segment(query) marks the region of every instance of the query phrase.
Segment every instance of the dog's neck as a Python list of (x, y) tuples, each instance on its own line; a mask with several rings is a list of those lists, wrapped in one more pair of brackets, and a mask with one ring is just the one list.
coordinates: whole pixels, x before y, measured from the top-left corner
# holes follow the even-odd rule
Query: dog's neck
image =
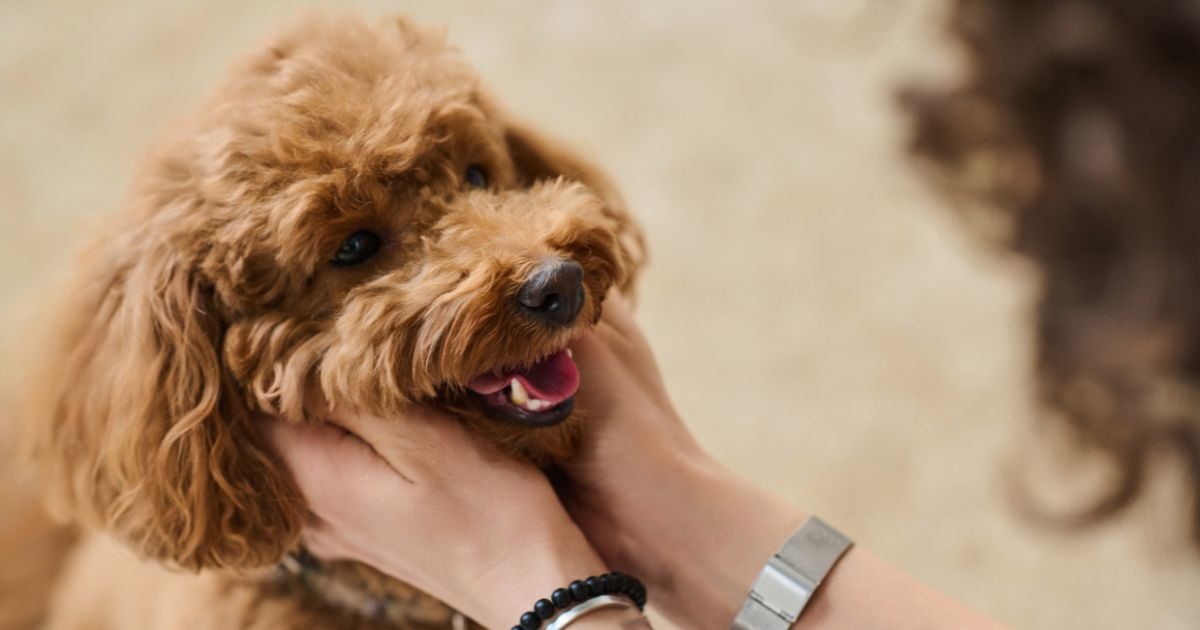
[(363, 564), (346, 562), (325, 563), (301, 548), (286, 556), (278, 566), (274, 577), (277, 581), (298, 583), (306, 591), (310, 592), (349, 615), (398, 628), (427, 627), (451, 628), (455, 630), (466, 630), (472, 626), (464, 615), (416, 589), (386, 576)]

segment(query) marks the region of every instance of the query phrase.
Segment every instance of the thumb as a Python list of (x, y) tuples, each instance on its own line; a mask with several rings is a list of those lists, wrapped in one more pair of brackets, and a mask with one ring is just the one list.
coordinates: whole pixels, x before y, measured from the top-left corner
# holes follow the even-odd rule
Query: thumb
[(331, 423), (296, 424), (269, 417), (261, 422), (263, 434), (290, 471), (305, 498), (314, 505), (323, 505), (343, 499), (346, 489), (362, 486), (365, 479), (377, 479), (381, 471), (392, 472), (390, 467), (378, 456), (370, 446), (352, 434)]
[(398, 471), (411, 472), (407, 477), (421, 477), (429, 471), (423, 469), (431, 465), (440, 465), (466, 453), (472, 437), (462, 424), (445, 412), (426, 404), (415, 403), (408, 406), (397, 417), (379, 417), (369, 413), (347, 410), (333, 414), (330, 421), (361, 439), (381, 458)]

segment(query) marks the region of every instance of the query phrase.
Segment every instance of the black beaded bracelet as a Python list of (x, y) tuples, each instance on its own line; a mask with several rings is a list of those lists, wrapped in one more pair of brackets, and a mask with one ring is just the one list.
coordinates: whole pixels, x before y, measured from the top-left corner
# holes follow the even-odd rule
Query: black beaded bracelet
[(609, 594), (620, 594), (629, 597), (640, 611), (644, 609), (647, 599), (646, 587), (637, 578), (618, 572), (613, 572), (572, 582), (568, 587), (555, 589), (548, 599), (540, 599), (534, 605), (532, 610), (521, 615), (518, 625), (513, 626), (512, 630), (539, 630), (544, 622), (558, 613), (593, 598)]

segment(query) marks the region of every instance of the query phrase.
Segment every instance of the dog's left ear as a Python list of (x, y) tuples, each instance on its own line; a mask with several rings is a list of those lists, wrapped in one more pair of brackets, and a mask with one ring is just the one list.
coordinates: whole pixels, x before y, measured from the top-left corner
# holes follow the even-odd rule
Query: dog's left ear
[(107, 530), (145, 555), (186, 569), (258, 567), (276, 562), (298, 539), (305, 512), (297, 492), (256, 430), (251, 413), (220, 354), (225, 328), (212, 286), (200, 275), (183, 241), (171, 244), (150, 226), (183, 224), (190, 218), (185, 212), (198, 203), (188, 196), (142, 222), (143, 232), (104, 239), (82, 267), (78, 283), (68, 295), (54, 345), (44, 354), (45, 371), (31, 389), (27, 428), (50, 508), (60, 517)]
[(510, 120), (506, 125), (505, 138), (508, 150), (521, 182), (527, 185), (539, 180), (561, 178), (584, 184), (604, 200), (607, 212), (619, 225), (617, 237), (624, 253), (626, 273), (624, 283), (619, 288), (623, 294), (632, 298), (637, 277), (647, 260), (643, 232), (626, 207), (623, 197), (603, 171), (557, 141), (533, 130), (524, 124)]

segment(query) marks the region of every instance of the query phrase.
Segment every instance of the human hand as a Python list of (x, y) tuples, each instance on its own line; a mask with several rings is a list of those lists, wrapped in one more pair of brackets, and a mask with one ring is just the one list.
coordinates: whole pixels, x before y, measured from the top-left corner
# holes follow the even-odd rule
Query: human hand
[(681, 627), (693, 628), (728, 627), (760, 568), (805, 517), (798, 508), (740, 479), (713, 459), (690, 434), (670, 401), (650, 348), (632, 318), (627, 302), (617, 293), (607, 297), (602, 322), (572, 346), (582, 377), (579, 406), (588, 413), (586, 438), (580, 453), (560, 466), (568, 481), (559, 492), (570, 513), (608, 565), (644, 579), (655, 604)]
[(429, 593), (488, 627), (510, 627), (533, 602), (575, 579), (608, 571), (564, 510), (542, 472), (529, 464), (510, 458), (475, 437), (459, 423), (430, 407), (413, 406), (403, 419), (383, 419), (360, 415), (344, 415), (319, 425), (298, 425), (268, 420), (265, 431), (296, 480), (315, 518), (304, 531), (305, 545), (318, 557), (359, 560)]

